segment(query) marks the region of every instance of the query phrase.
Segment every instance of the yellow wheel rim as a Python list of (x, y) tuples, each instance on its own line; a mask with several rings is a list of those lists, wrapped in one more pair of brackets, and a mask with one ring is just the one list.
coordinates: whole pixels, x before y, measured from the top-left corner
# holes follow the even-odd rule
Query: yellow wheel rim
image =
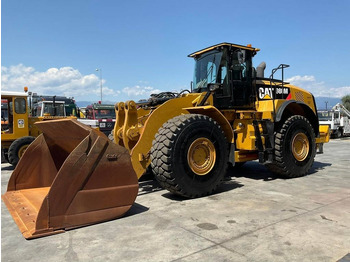
[(29, 145), (24, 145), (21, 147), (20, 148), (18, 152), (18, 157), (21, 158), (24, 153)]
[(295, 135), (292, 141), (292, 151), (293, 155), (297, 161), (302, 161), (306, 159), (308, 155), (310, 147), (308, 138), (307, 137), (304, 133), (299, 133)]
[(215, 148), (213, 144), (209, 139), (205, 138), (198, 138), (190, 145), (187, 156), (188, 163), (191, 169), (195, 174), (200, 175), (205, 175), (209, 173), (211, 171), (215, 164), (216, 158), (216, 152)]

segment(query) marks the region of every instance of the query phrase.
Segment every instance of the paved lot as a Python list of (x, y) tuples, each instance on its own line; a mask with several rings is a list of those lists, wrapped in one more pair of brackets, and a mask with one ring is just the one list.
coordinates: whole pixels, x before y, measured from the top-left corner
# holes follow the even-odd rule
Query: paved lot
[[(125, 217), (108, 222), (69, 231), (65, 233), (28, 241), (24, 239), (2, 201), (1, 206), (2, 216), (1, 255), (2, 261), (336, 261), (347, 255), (350, 251), (350, 138), (339, 140), (333, 140), (324, 146), (325, 154), (317, 155), (311, 174), (305, 177), (285, 180), (273, 177), (264, 167), (255, 162), (248, 163), (237, 172), (230, 170), (232, 178), (221, 186), (219, 192), (211, 196), (190, 200), (175, 197), (163, 190), (153, 181), (141, 182), (139, 195), (134, 205)], [(8, 164), (2, 164), (1, 183), (2, 193), (6, 191), (7, 182), (12, 171)]]

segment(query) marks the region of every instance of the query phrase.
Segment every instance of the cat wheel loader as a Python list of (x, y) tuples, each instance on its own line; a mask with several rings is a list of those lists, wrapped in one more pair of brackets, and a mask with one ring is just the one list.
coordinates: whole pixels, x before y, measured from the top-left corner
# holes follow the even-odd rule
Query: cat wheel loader
[[(25, 238), (34, 238), (61, 232), (68, 229), (121, 217), (133, 204), (138, 192), (138, 179), (150, 168), (159, 183), (170, 192), (189, 198), (201, 197), (213, 193), (224, 178), (228, 165), (240, 165), (248, 161), (256, 160), (265, 165), (274, 173), (286, 178), (291, 178), (306, 175), (312, 166), (317, 149), (321, 150), (323, 143), (330, 141), (328, 126), (319, 126), (315, 101), (311, 93), (283, 81), (283, 70), (288, 66), (283, 64), (273, 70), (270, 77), (264, 78), (265, 63), (261, 63), (257, 68), (253, 68), (252, 59), (260, 49), (228, 43), (221, 43), (188, 55), (195, 59), (195, 70), (192, 90), (178, 93), (167, 92), (151, 96), (149, 100), (136, 103), (132, 100), (115, 104), (116, 118), (113, 143), (100, 133), (73, 120), (56, 120), (36, 123), (42, 134), (27, 149), (10, 178), (7, 191), (2, 198)], [(282, 70), (282, 80), (276, 80), (273, 76), (277, 70)]]

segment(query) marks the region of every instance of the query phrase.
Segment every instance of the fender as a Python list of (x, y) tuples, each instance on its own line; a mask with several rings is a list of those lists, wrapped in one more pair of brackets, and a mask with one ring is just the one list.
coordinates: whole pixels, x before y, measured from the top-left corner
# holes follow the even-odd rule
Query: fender
[(318, 136), (319, 132), (318, 116), (315, 113), (308, 105), (300, 101), (293, 100), (289, 100), (287, 101), (286, 101), (278, 108), (275, 119), (275, 122), (280, 122), (283, 118), (283, 117), (287, 112), (292, 115), (297, 114), (305, 116), (310, 122), (312, 126), (314, 129), (316, 137)]
[(151, 162), (149, 153), (152, 146), (152, 143), (159, 128), (161, 128), (164, 123), (176, 116), (190, 113), (183, 108), (193, 107), (193, 101), (201, 94), (188, 94), (188, 95), (181, 97), (169, 100), (158, 107), (151, 113), (145, 122), (142, 133), (141, 133), (135, 146), (132, 148), (130, 153), (133, 167), (136, 173), (138, 178), (140, 178), (150, 163)]
[(184, 108), (185, 111), (186, 109), (189, 113), (194, 114), (200, 114), (205, 115), (212, 118), (213, 119), (221, 126), (229, 143), (234, 143), (234, 139), (233, 130), (230, 124), (223, 114), (215, 107), (213, 106), (197, 106), (199, 107), (194, 107)]

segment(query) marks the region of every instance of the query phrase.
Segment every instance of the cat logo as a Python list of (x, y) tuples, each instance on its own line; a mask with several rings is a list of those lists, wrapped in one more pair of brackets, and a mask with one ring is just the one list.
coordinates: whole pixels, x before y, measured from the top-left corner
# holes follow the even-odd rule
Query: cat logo
[(259, 99), (272, 99), (273, 95), (273, 93), (271, 92), (273, 92), (271, 87), (260, 87), (258, 91), (259, 97)]
[(279, 99), (287, 99), (287, 98), (290, 93), (290, 88), (288, 87), (283, 86), (271, 87), (262, 86), (258, 87), (258, 96), (259, 100)]

